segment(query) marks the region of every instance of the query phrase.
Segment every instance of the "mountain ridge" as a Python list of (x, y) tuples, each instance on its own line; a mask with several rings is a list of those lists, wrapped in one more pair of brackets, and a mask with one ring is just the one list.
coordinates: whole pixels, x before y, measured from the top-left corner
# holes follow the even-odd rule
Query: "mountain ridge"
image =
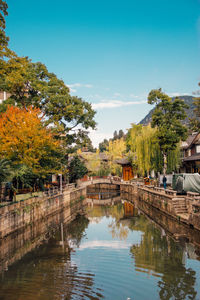
[[(193, 103), (196, 97), (187, 95), (183, 95), (185, 96), (178, 96), (178, 98), (182, 99), (189, 107), (190, 108), (186, 109), (187, 118), (183, 121), (183, 124), (188, 125), (189, 123), (189, 118), (195, 117), (194, 116), (194, 112), (193, 112), (195, 107)], [(155, 106), (154, 108), (149, 111), (149, 113), (138, 123), (141, 124), (146, 125), (150, 123), (151, 122), (151, 118), (153, 113), (155, 109)], [(172, 97), (172, 101), (173, 100), (177, 97)]]

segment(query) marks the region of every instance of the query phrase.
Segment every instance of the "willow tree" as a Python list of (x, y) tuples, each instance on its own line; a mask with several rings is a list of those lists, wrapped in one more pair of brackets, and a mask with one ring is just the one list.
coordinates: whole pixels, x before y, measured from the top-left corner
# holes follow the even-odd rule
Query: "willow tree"
[(162, 153), (164, 165), (163, 166), (163, 170), (165, 175), (167, 168), (167, 154), (168, 152), (176, 149), (177, 145), (181, 140), (185, 140), (187, 136), (187, 130), (186, 126), (182, 124), (181, 120), (182, 121), (186, 118), (186, 114), (185, 110), (188, 106), (183, 102), (185, 101), (176, 97), (173, 102), (167, 94), (163, 93), (161, 89), (156, 89), (158, 90), (153, 90), (149, 93), (148, 98), (148, 104), (156, 104), (155, 110), (152, 115), (152, 120), (151, 124), (153, 128), (157, 128), (156, 136), (157, 136), (160, 149)]
[(160, 171), (161, 159), (159, 148), (158, 141), (156, 137), (156, 128), (152, 128), (151, 125), (144, 126), (140, 124), (138, 125), (132, 123), (132, 128), (129, 129), (126, 142), (127, 144), (127, 149), (131, 152), (132, 161), (137, 168), (137, 172), (143, 175), (149, 174), (151, 170)]
[(80, 148), (77, 152), (78, 155), (82, 157), (83, 157), (84, 160), (90, 176), (91, 174), (92, 176), (97, 175), (99, 170), (100, 170), (101, 164), (99, 153), (97, 150), (96, 153), (93, 153), (81, 152)]
[(115, 140), (112, 141), (111, 139), (109, 142), (106, 153), (109, 159), (111, 173), (115, 175), (121, 175), (121, 168), (120, 166), (116, 164), (116, 160), (119, 159), (121, 159), (124, 155), (126, 151), (126, 144), (123, 138)]

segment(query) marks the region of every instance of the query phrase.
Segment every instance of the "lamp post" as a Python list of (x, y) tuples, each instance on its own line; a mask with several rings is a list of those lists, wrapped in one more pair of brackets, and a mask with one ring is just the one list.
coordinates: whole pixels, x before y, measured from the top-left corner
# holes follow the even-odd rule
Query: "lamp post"
[(60, 180), (60, 193), (62, 193), (62, 174), (59, 174)]

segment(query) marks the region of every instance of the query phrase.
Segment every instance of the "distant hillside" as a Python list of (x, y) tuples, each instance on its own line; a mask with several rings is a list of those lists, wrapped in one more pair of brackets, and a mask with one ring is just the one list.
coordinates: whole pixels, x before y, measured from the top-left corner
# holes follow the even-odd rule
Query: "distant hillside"
[[(194, 106), (193, 102), (195, 98), (196, 97), (190, 96), (179, 96), (179, 98), (184, 100), (184, 101), (189, 107), (190, 108), (186, 110), (186, 112), (188, 117), (182, 122), (187, 125), (188, 125), (189, 121), (189, 118), (192, 118), (194, 116), (193, 109), (194, 111)], [(147, 125), (150, 121), (151, 123), (151, 117), (154, 110), (154, 107), (140, 122), (140, 124), (142, 124)], [(174, 100), (175, 98), (176, 97), (171, 98)]]

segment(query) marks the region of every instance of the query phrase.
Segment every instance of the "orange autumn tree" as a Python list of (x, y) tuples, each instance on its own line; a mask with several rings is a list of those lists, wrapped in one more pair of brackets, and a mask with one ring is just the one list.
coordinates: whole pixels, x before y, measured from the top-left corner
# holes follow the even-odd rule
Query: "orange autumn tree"
[(54, 139), (51, 130), (44, 126), (42, 120), (41, 111), (38, 109), (30, 107), (26, 108), (19, 108), (11, 105), (5, 112), (0, 114), (0, 157), (10, 160), (16, 164), (23, 164), (29, 167), (33, 173), (39, 175), (53, 173), (60, 168), (59, 160), (62, 156), (62, 149), (59, 141)]

